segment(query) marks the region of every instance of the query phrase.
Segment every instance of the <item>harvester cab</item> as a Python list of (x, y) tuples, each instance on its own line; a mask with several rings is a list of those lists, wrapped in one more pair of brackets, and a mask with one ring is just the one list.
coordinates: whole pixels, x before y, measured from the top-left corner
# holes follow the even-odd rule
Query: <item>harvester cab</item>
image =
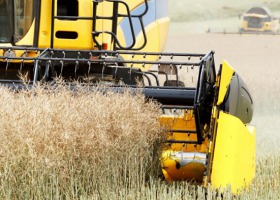
[(253, 102), (250, 93), (242, 79), (227, 62), (223, 62), (218, 73), (216, 73), (213, 50), (206, 54), (190, 53), (170, 53), (162, 52), (166, 40), (169, 21), (167, 14), (167, 0), (56, 0), (14, 0), (10, 1), (0, 1), (1, 14), (0, 19), (0, 84), (16, 89), (36, 86), (38, 82), (49, 82), (54, 83), (58, 77), (70, 83), (74, 81), (93, 87), (100, 84), (106, 84), (109, 89), (120, 92), (126, 89), (137, 92), (142, 92), (147, 99), (151, 99), (161, 104), (160, 122), (166, 131), (166, 139), (161, 158), (162, 170), (164, 176), (167, 181), (194, 181), (206, 186), (210, 184), (215, 188), (231, 186), (232, 190), (236, 191), (249, 185), (255, 174), (255, 128), (249, 124), (252, 118)]

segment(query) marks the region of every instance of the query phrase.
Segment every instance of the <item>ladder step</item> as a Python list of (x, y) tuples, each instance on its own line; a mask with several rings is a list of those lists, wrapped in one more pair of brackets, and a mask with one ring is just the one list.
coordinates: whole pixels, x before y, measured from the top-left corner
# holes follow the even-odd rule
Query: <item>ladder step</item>
[(171, 143), (186, 144), (201, 144), (197, 141), (191, 140), (167, 140), (166, 143)]
[(194, 109), (194, 106), (175, 106), (169, 105), (165, 105), (160, 107), (163, 109), (183, 109), (181, 110), (185, 109), (189, 110)]
[(195, 130), (168, 130), (165, 132), (178, 133), (189, 133), (187, 134), (197, 133), (197, 131)]

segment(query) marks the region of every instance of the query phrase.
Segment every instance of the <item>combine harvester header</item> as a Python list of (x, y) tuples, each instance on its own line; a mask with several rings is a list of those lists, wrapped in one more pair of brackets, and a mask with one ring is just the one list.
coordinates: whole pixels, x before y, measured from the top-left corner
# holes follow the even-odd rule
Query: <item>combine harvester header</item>
[(141, 91), (149, 99), (155, 100), (161, 104), (160, 122), (167, 130), (166, 147), (162, 153), (161, 159), (163, 175), (167, 181), (194, 181), (206, 186), (210, 184), (215, 188), (225, 188), (230, 185), (234, 193), (249, 186), (255, 175), (255, 127), (250, 124), (253, 113), (253, 102), (248, 89), (242, 79), (227, 62), (223, 62), (217, 74), (216, 72), (213, 50), (206, 54), (188, 53), (162, 53), (167, 36), (169, 20), (167, 13), (167, 0), (129, 0), (125, 1), (117, 0), (17, 0), (12, 1), (1, 1), (0, 32), (0, 80), (1, 84), (11, 88), (20, 89), (26, 87), (17, 76), (21, 73), (25, 76), (30, 88), (35, 87), (38, 82), (55, 83), (57, 77), (63, 78), (67, 82), (77, 81), (93, 88), (104, 83), (108, 88), (119, 92), (128, 88), (133, 91)]

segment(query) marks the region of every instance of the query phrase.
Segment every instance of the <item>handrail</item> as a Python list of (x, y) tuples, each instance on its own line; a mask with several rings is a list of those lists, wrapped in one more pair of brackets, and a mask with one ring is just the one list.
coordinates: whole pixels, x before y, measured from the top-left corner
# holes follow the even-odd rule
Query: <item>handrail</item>
[[(142, 18), (148, 11), (148, 4), (147, 0), (144, 1), (145, 5), (145, 9), (142, 14), (136, 15), (131, 15), (131, 13), (128, 5), (126, 2), (119, 0), (103, 0), (105, 1), (114, 3), (113, 13), (112, 17), (101, 16), (97, 16), (97, 4), (103, 1), (94, 0), (93, 3), (94, 4), (93, 9), (93, 21), (94, 19), (93, 25), (93, 29), (92, 33), (94, 42), (96, 43), (98, 48), (101, 50), (101, 46), (97, 40), (96, 36), (97, 37), (101, 34), (108, 34), (111, 36), (113, 44), (113, 50), (135, 50), (135, 51), (143, 49), (146, 46), (147, 42), (147, 38), (144, 25)], [(119, 17), (128, 18), (132, 39), (132, 43), (128, 46), (124, 47), (126, 46), (121, 45), (118, 39), (117, 35), (118, 19)], [(140, 47), (135, 47), (136, 43), (136, 36), (134, 30), (134, 26), (132, 20), (132, 18), (138, 18), (139, 20), (144, 39), (143, 43)], [(108, 20), (112, 20), (112, 31), (100, 31), (96, 30), (96, 20), (100, 20), (98, 19)], [(120, 14), (118, 11), (118, 4), (122, 4), (125, 6), (127, 14)]]

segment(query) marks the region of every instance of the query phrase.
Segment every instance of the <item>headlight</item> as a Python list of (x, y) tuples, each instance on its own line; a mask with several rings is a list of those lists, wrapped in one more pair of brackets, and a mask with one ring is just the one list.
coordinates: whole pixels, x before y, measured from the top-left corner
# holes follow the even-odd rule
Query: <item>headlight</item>
[(16, 57), (16, 56), (15, 52), (11, 50), (6, 50), (8, 51), (5, 51), (3, 56), (8, 57)]

